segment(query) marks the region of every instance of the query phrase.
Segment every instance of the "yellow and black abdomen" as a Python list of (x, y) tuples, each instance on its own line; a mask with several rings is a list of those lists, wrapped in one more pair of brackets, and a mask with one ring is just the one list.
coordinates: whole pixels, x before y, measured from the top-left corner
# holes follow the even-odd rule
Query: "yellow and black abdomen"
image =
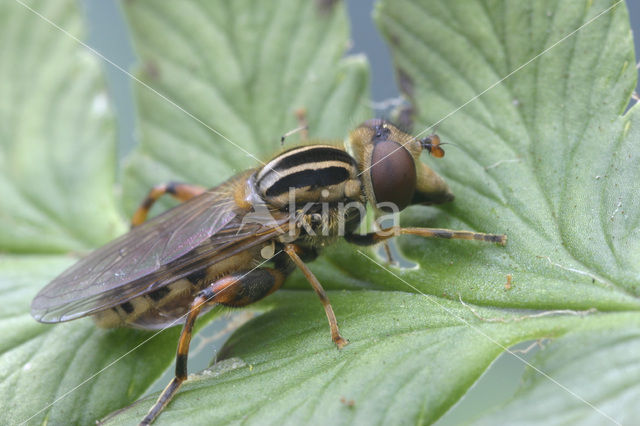
[[(182, 323), (195, 296), (204, 288), (221, 277), (241, 271), (247, 271), (254, 267), (260, 258), (261, 245), (236, 254), (202, 269), (196, 271), (170, 284), (95, 314), (94, 319), (98, 326), (105, 328), (124, 327), (130, 327), (146, 329), (158, 329)], [(199, 251), (196, 247), (195, 252)]]

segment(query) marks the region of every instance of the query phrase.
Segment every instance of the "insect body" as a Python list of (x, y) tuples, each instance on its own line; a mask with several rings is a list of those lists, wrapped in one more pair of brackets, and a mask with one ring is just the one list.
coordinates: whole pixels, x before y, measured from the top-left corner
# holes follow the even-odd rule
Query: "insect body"
[[(131, 231), (85, 257), (42, 289), (32, 302), (32, 314), (38, 321), (52, 323), (93, 315), (99, 325), (106, 327), (126, 326), (156, 328), (184, 322), (178, 345), (175, 376), (141, 423), (151, 423), (169, 402), (187, 376), (187, 360), (192, 328), (200, 312), (215, 305), (244, 306), (257, 301), (277, 290), (296, 267), (300, 268), (320, 298), (329, 321), (332, 340), (340, 348), (348, 343), (340, 334), (333, 310), (321, 285), (304, 262), (316, 258), (323, 247), (342, 237), (354, 244), (371, 245), (401, 234), (441, 238), (472, 239), (504, 244), (507, 236), (441, 229), (392, 227), (365, 234), (356, 233), (368, 202), (379, 212), (398, 211), (412, 204), (434, 204), (452, 200), (453, 196), (443, 179), (418, 159), (426, 143), (415, 139), (384, 120), (368, 120), (351, 133), (345, 148), (329, 145), (307, 145), (286, 150), (260, 168), (246, 171), (209, 190), (185, 184), (172, 184), (155, 187), (133, 216)], [(167, 193), (185, 202), (147, 222), (145, 216), (155, 201)]]

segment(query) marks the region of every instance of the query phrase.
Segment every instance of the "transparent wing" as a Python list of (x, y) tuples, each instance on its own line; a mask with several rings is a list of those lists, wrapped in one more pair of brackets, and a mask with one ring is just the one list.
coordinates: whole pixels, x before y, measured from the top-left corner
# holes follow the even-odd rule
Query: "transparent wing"
[[(42, 322), (61, 322), (84, 316), (115, 306), (132, 298), (155, 290), (200, 269), (268, 239), (283, 230), (274, 223), (242, 222), (247, 211), (237, 207), (233, 199), (233, 192), (236, 184), (244, 184), (243, 174), (186, 202), (146, 222), (81, 259), (42, 289), (34, 299), (31, 306), (32, 316)], [(198, 246), (197, 254), (188, 254)]]

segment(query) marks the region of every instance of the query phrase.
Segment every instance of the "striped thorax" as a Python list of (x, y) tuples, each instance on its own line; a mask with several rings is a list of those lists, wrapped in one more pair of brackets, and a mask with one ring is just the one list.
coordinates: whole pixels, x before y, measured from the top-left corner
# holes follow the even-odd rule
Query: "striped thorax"
[(292, 199), (297, 207), (306, 203), (334, 203), (343, 201), (360, 200), (361, 194), (361, 184), (358, 178), (358, 168), (355, 160), (345, 150), (329, 145), (310, 145), (291, 149), (282, 153), (270, 161), (255, 174), (255, 186), (261, 198), (268, 204), (278, 208), (288, 208)]

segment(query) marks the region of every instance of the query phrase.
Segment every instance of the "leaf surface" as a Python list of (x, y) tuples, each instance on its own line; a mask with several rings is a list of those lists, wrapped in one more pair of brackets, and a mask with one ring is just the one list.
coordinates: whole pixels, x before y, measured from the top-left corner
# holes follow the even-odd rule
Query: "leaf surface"
[[(341, 58), (348, 45), (347, 18), (341, 5), (329, 10), (320, 8), (316, 2), (282, 0), (265, 2), (245, 1), (191, 1), (179, 4), (172, 3), (158, 4), (143, 1), (126, 4), (125, 11), (131, 26), (135, 49), (140, 57), (139, 76), (145, 85), (135, 85), (138, 106), (141, 144), (129, 161), (125, 176), (125, 209), (131, 213), (151, 186), (168, 181), (182, 181), (212, 187), (238, 172), (258, 166), (279, 150), (281, 136), (299, 126), (295, 113), (302, 108), (306, 112), (310, 137), (341, 141), (347, 130), (367, 118), (369, 113), (365, 103), (368, 86), (368, 66), (362, 57)], [(287, 148), (300, 142), (298, 134), (285, 140)]]
[[(0, 256), (0, 290), (4, 307), (0, 315), (0, 390), (4, 394), (5, 406), (10, 409), (0, 411), (0, 424), (17, 424), (28, 420), (27, 424), (91, 424), (116, 409), (127, 405), (144, 392), (162, 372), (173, 357), (170, 351), (158, 350), (175, 347), (179, 330), (174, 328), (158, 335), (148, 344), (143, 344), (152, 334), (132, 329), (107, 330), (97, 328), (91, 319), (83, 319), (55, 326), (36, 323), (29, 313), (29, 303), (40, 288), (60, 271), (72, 263), (74, 259), (64, 256), (6, 256)], [(133, 355), (126, 354), (135, 348)]]
[[(480, 418), (473, 424), (482, 425), (494, 424), (507, 417), (512, 424), (529, 424), (541, 422), (548, 424), (570, 424), (593, 425), (603, 424), (607, 419), (594, 406), (620, 424), (633, 424), (640, 414), (637, 402), (640, 397), (640, 331), (637, 323), (627, 324), (623, 322), (615, 325), (613, 329), (604, 331), (574, 332), (551, 344), (538, 354), (532, 365), (546, 372), (556, 380), (571, 389), (577, 390), (582, 398), (593, 406), (588, 405), (567, 392), (557, 392), (554, 384), (538, 374), (531, 368), (527, 368), (520, 387), (511, 399), (491, 413)], [(545, 407), (544, 412), (539, 411), (539, 407)]]
[[(399, 238), (401, 250), (420, 267), (397, 272), (422, 292), (492, 306), (540, 309), (562, 309), (637, 310), (639, 306), (640, 201), (634, 196), (640, 189), (639, 119), (637, 107), (622, 115), (636, 81), (634, 53), (626, 8), (608, 1), (581, 2), (551, 1), (530, 4), (482, 0), (462, 2), (401, 0), (380, 3), (374, 16), (391, 47), (400, 86), (414, 104), (414, 134), (429, 135), (429, 126), (438, 123), (438, 132), (444, 142), (451, 142), (444, 159), (423, 158), (447, 180), (457, 199), (441, 208), (413, 207), (403, 215), (403, 225), (439, 227), (508, 234), (508, 245), (504, 248), (463, 241), (430, 241), (415, 237)], [(327, 263), (350, 273), (350, 282), (367, 281), (377, 288), (414, 291), (382, 270), (371, 271), (371, 262), (345, 245)], [(512, 276), (513, 286), (506, 292), (507, 274)]]
[[(0, 26), (3, 30), (0, 39), (0, 152), (0, 251), (18, 253), (58, 253), (73, 250), (84, 250), (106, 242), (123, 230), (113, 193), (115, 151), (114, 124), (98, 61), (72, 37), (83, 37), (83, 23), (76, 7), (71, 1), (55, 2), (36, 1), (24, 6), (17, 2), (4, 2), (0, 7)], [(68, 37), (35, 13), (40, 14), (70, 33)]]
[[(403, 223), (509, 234), (507, 247), (465, 242), (399, 238), (400, 250), (418, 266), (406, 270), (389, 266), (373, 254), (340, 244), (312, 266), (329, 292), (342, 332), (352, 343), (339, 352), (330, 342), (322, 307), (302, 279), (290, 280), (289, 289), (267, 299), (258, 309), (270, 310), (241, 328), (227, 343), (215, 367), (191, 379), (159, 419), (159, 425), (190, 417), (194, 424), (229, 423), (432, 423), (453, 407), (505, 348), (527, 339), (556, 338), (549, 356), (541, 355), (539, 366), (559, 375), (574, 393), (593, 399), (609, 415), (621, 420), (635, 414), (625, 401), (636, 389), (619, 374), (598, 393), (574, 374), (582, 365), (579, 343), (595, 350), (599, 341), (611, 346), (611, 356), (625, 364), (625, 339), (633, 340), (640, 322), (638, 272), (639, 165), (637, 107), (623, 114), (637, 75), (624, 3), (599, 16), (614, 3), (603, 0), (590, 2), (542, 1), (531, 4), (492, 0), (471, 0), (467, 2), (382, 0), (375, 16), (391, 47), (401, 88), (413, 103), (414, 135), (445, 117), (437, 132), (450, 143), (445, 159), (423, 158), (449, 181), (457, 201), (441, 208), (415, 207), (403, 214)], [(131, 213), (151, 185), (177, 179), (212, 187), (238, 170), (260, 164), (242, 149), (263, 161), (278, 149), (280, 135), (296, 127), (295, 110), (306, 108), (312, 137), (340, 139), (366, 116), (367, 65), (359, 58), (341, 58), (348, 41), (343, 5), (321, 9), (318, 2), (273, 1), (151, 3), (142, 0), (124, 4), (140, 59), (136, 89), (141, 144), (129, 159), (124, 178), (124, 209)], [(0, 265), (0, 282), (13, 305), (2, 326), (3, 388), (18, 390), (9, 422), (23, 420), (150, 335), (126, 330), (98, 331), (87, 319), (49, 328), (32, 322), (27, 313), (29, 300), (37, 289), (71, 261), (65, 258), (6, 258)], [(35, 418), (38, 422), (65, 419), (84, 424), (137, 399), (172, 361), (177, 330), (172, 330), (141, 349)], [(537, 377), (493, 416), (541, 403), (541, 393), (550, 392), (582, 419), (600, 419), (562, 391)], [(112, 420), (119, 423), (140, 421), (156, 394)], [(592, 376), (603, 376), (609, 366), (595, 353), (592, 358)], [(578, 360), (564, 371), (559, 366), (567, 359)], [(76, 248), (67, 240), (55, 250)], [(25, 405), (25, 395), (41, 392)], [(286, 144), (298, 143), (295, 135)]]
[[(229, 340), (220, 355), (224, 360), (203, 373), (190, 377), (172, 403), (157, 420), (158, 424), (173, 424), (187, 417), (194, 424), (401, 424), (432, 423), (460, 398), (504, 348), (517, 342), (539, 336), (556, 337), (572, 329), (613, 329), (620, 321), (640, 326), (640, 315), (628, 313), (554, 316), (547, 318), (529, 318), (491, 309), (477, 309), (434, 297), (398, 292), (330, 292), (334, 308), (339, 315), (342, 334), (350, 338), (350, 344), (340, 351), (331, 343), (321, 307), (314, 295), (283, 291), (274, 296), (279, 307), (246, 324)], [(158, 395), (153, 395), (115, 419), (115, 423), (133, 424), (142, 418)], [(564, 394), (563, 390), (557, 387), (548, 390), (554, 395)]]

